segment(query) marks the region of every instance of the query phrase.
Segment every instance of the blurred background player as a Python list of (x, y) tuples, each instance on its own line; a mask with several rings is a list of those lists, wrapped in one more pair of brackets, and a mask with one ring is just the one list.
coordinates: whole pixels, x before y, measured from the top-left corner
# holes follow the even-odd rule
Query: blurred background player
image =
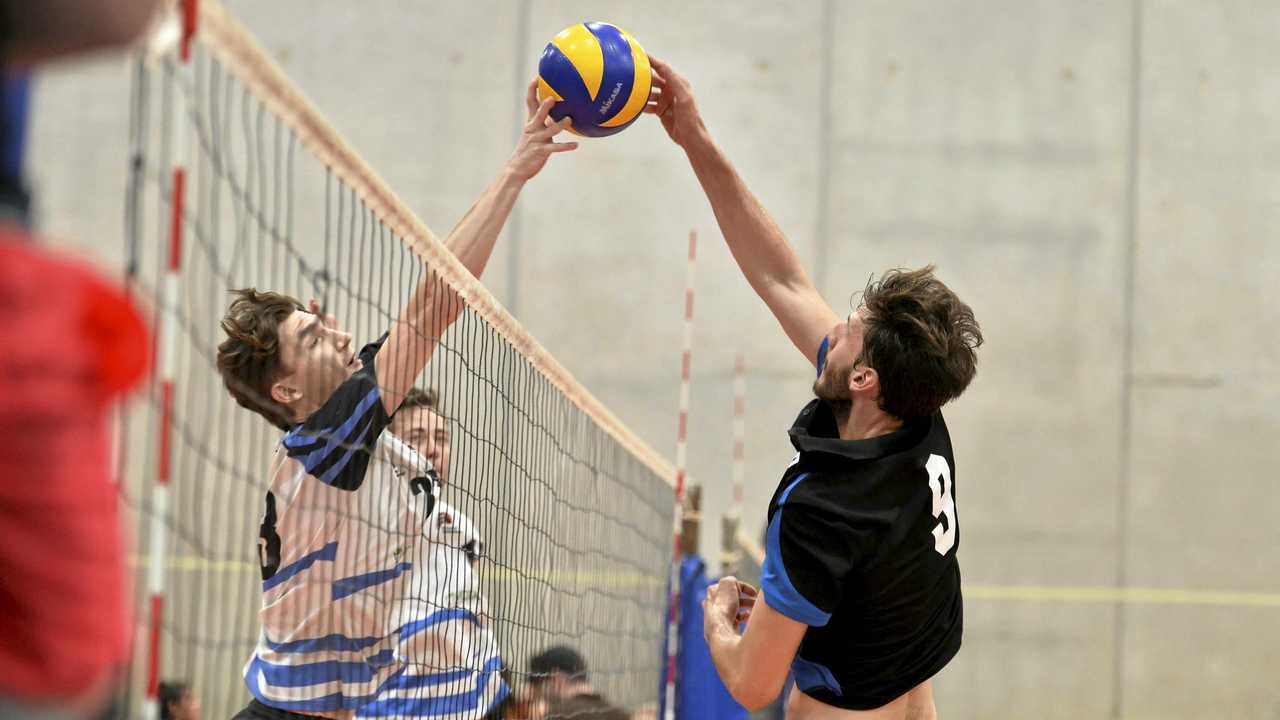
[(752, 711), (764, 707), (781, 692), (790, 669), (799, 692), (789, 694), (789, 718), (935, 718), (931, 680), (959, 651), (963, 623), (951, 439), (939, 408), (962, 393), (976, 373), (976, 352), (983, 339), (972, 311), (927, 268), (911, 271), (891, 271), (866, 285), (861, 304), (845, 320), (837, 316), (811, 282), (780, 229), (715, 144), (700, 115), (690, 84), (667, 64), (651, 58), (657, 90), (648, 110), (657, 115), (672, 140), (684, 149), (739, 268), (802, 355), (816, 365), (815, 399), (805, 406), (789, 432), (797, 453), (770, 501), (761, 594), (754, 600), (745, 632), (738, 632), (741, 600), (756, 590), (729, 577), (708, 589), (703, 630), (720, 676), (736, 700)]
[(144, 326), (129, 298), (85, 263), (38, 249), (27, 227), (30, 203), (23, 171), (27, 119), (28, 73), (33, 64), (128, 44), (143, 30), (159, 4), (157, 0), (0, 0), (0, 315), (0, 448), (0, 658), (0, 718), (67, 718), (108, 717), (120, 670), (127, 660), (129, 629), (117, 494), (112, 475), (108, 414), (113, 402), (142, 379), (147, 365), (148, 343)]
[(407, 667), (403, 675), (385, 688), (378, 700), (357, 712), (357, 717), (454, 717), (477, 718), (491, 712), (510, 692), (501, 674), (502, 663), (486, 603), (480, 591), (476, 566), (484, 554), (484, 542), (473, 522), (442, 497), (450, 482), (451, 428), (440, 408), (437, 391), (414, 387), (406, 395), (390, 424), (390, 433), (405, 442), (430, 464), (442, 491), (429, 521), (425, 518), (423, 554), (409, 580), (407, 594), (424, 605), (418, 614), (430, 621), (430, 628), (422, 631), (422, 637), (430, 639), (428, 655)]
[[(292, 297), (249, 290), (238, 291), (221, 325), (228, 338), (219, 346), (217, 366), (232, 397), (286, 432), (273, 458), (259, 541), (263, 586), (260, 641), (244, 672), (253, 699), (237, 718), (282, 717), (281, 712), (345, 718), (376, 699), (380, 689), (412, 662), (430, 655), (429, 639), (419, 633), (430, 624), (402, 594), (424, 529), (433, 511), (435, 488), (418, 482), (427, 468), (415, 451), (384, 430), (426, 364), (440, 338), (462, 310), (462, 301), (431, 267), (427, 269), (387, 334), (357, 353), (351, 337), (314, 300), (306, 307)], [(480, 276), (524, 183), (539, 173), (552, 153), (575, 149), (577, 143), (557, 143), (553, 137), (567, 126), (546, 121), (552, 101), (536, 105), (533, 83), (527, 93), (529, 117), (508, 163), (450, 234), (445, 245), (473, 275)], [(389, 463), (391, 472), (371, 471), (375, 457)]]

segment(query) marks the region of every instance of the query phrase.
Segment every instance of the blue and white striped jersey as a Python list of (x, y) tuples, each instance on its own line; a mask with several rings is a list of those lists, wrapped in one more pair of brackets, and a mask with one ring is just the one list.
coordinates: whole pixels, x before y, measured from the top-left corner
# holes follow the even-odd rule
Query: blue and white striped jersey
[(501, 675), (502, 661), (487, 607), (475, 571), (484, 554), (484, 542), (472, 521), (455, 508), (442, 500), (426, 530), (427, 542), (420, 547), (422, 553), (405, 585), (417, 629), (404, 644), (408, 665), (403, 674), (384, 689), (376, 701), (358, 710), (356, 718), (433, 718), (437, 720), (471, 720), (483, 717), (510, 692)]
[(306, 713), (358, 708), (369, 703), (403, 674), (411, 655), (410, 647), (423, 622), (415, 602), (408, 602), (407, 583), (424, 552), (424, 530), (435, 522), (438, 484), (428, 462), (385, 430), (389, 422), (376, 380), (374, 359), (379, 343), (360, 351), (364, 367), (340, 386), (320, 410), (284, 436), (273, 459), (259, 544), (262, 575), (261, 635), (244, 672), (252, 696), (269, 706)]

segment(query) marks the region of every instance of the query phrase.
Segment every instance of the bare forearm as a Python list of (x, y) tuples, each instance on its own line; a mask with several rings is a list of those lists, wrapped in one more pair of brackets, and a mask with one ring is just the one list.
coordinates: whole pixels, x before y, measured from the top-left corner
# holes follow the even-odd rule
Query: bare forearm
[(525, 181), (505, 169), (484, 192), (453, 229), (446, 240), (446, 246), (475, 277), (480, 277), (492, 253), (496, 241), (512, 210)]
[(723, 235), (737, 263), (756, 292), (766, 299), (770, 284), (780, 284), (793, 287), (809, 283), (799, 259), (772, 217), (741, 179), (734, 167), (708, 134), (702, 133), (695, 142), (688, 143), (685, 150), (696, 175), (709, 200)]
[(727, 622), (720, 618), (715, 618), (715, 626), (705, 635), (712, 659), (718, 674), (725, 686), (736, 699), (741, 678), (739, 656), (742, 638)]
[(806, 359), (814, 361), (820, 342), (837, 318), (806, 274), (796, 254), (773, 219), (747, 187), (725, 156), (704, 131), (684, 147), (690, 162), (712, 206), (721, 230), (734, 257), (753, 289), (767, 305), (793, 343)]
[(463, 306), (462, 299), (434, 268), (429, 268), (411, 294), (397, 321), (391, 325), (387, 339), (375, 359), (384, 406), (388, 414), (393, 414), (427, 362), (444, 332), (457, 319)]

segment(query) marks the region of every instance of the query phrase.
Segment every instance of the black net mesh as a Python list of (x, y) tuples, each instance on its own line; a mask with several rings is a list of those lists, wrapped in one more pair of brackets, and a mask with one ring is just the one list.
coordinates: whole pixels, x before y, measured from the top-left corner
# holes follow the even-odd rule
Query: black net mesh
[[(674, 493), (665, 479), (548, 376), (542, 365), (471, 306), (463, 306), (416, 379), (435, 407), (414, 414), (402, 407), (383, 431), (373, 409), (333, 401), (315, 412), (334, 416), (286, 433), (236, 402), (225, 388), (216, 364), (232, 288), (255, 288), (317, 302), (351, 338), (352, 353), (397, 326), (416, 289), (445, 284), (396, 229), (389, 227), (341, 174), (319, 160), (293, 125), (234, 76), (216, 50), (197, 42), (186, 66), (171, 58), (137, 66), (133, 92), (134, 165), (126, 216), (132, 288), (173, 331), (158, 349), (172, 374), (171, 480), (166, 507), (156, 504), (156, 459), (164, 431), (161, 375), (122, 424), (123, 493), (138, 528), (138, 641), (127, 704), (131, 716), (140, 711), (148, 675), (146, 570), (154, 560), (154, 524), (165, 538), (159, 677), (189, 681), (209, 717), (230, 717), (249, 701), (245, 673), (258, 692), (296, 709), (335, 693), (374, 702), (360, 713), (387, 716), (481, 717), (511, 689), (520, 695), (530, 680), (530, 657), (551, 646), (567, 646), (583, 657), (591, 685), (613, 704), (636, 712), (651, 704), (659, 687)], [(183, 247), (176, 297), (165, 295), (176, 162), (187, 168), (181, 215)], [(424, 311), (434, 324), (449, 314), (443, 290)], [(396, 432), (417, 454), (388, 443)]]

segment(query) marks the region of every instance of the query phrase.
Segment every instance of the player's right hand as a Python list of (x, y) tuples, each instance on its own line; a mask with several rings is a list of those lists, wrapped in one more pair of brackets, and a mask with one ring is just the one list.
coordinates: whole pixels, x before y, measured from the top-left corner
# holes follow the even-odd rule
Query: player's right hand
[(739, 623), (738, 618), (740, 606), (740, 588), (737, 580), (732, 577), (723, 577), (716, 583), (709, 586), (703, 601), (704, 621), (704, 637), (709, 637), (715, 632), (717, 627), (726, 624), (736, 632)]
[(649, 54), (649, 59), (652, 70), (652, 90), (644, 111), (658, 116), (670, 138), (677, 144), (683, 147), (696, 140), (705, 137), (706, 129), (702, 121), (690, 82), (679, 74), (668, 64)]
[(549, 118), (550, 111), (555, 102), (553, 98), (545, 98), (540, 104), (536, 98), (536, 79), (528, 87), (526, 97), (526, 105), (528, 112), (528, 119), (507, 166), (508, 170), (521, 180), (528, 180), (537, 174), (545, 165), (551, 154), (558, 152), (570, 151), (578, 147), (578, 142), (555, 142), (555, 136), (569, 127), (570, 121), (567, 116), (557, 123)]

